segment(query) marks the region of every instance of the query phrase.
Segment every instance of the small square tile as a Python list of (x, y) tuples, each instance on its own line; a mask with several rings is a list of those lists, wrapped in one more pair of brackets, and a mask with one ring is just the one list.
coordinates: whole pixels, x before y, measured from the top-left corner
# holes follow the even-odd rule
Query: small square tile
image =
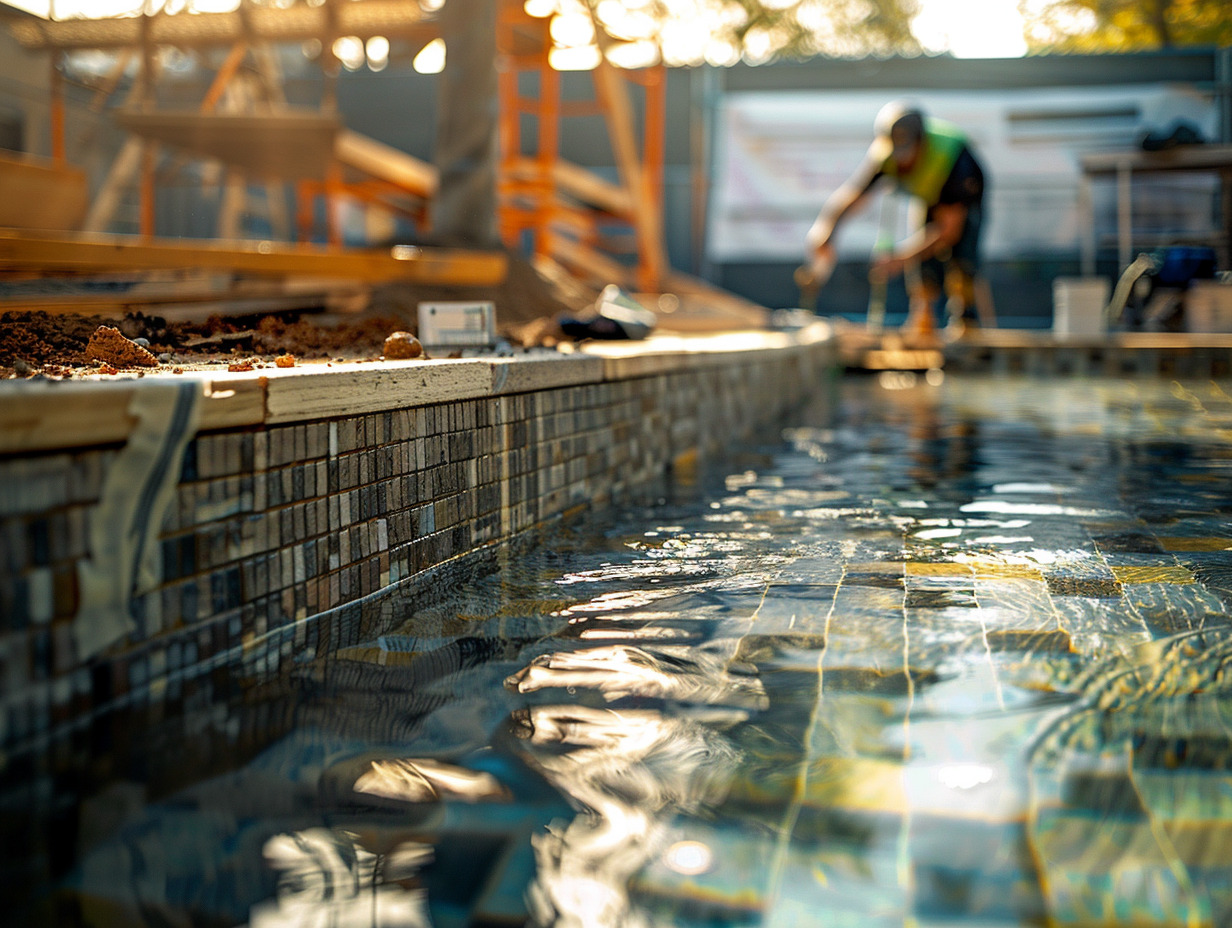
[(1190, 584), (1196, 582), (1191, 572), (1182, 566), (1112, 566), (1114, 577), (1123, 584), (1158, 583)]
[(1049, 575), (1046, 579), (1047, 590), (1054, 596), (1070, 596), (1090, 598), (1118, 598), (1121, 594), (1121, 586), (1119, 580), (1111, 579), (1053, 576)]
[(1161, 549), (1167, 552), (1201, 552), (1232, 551), (1232, 538), (1224, 537), (1189, 537), (1159, 536), (1158, 539)]

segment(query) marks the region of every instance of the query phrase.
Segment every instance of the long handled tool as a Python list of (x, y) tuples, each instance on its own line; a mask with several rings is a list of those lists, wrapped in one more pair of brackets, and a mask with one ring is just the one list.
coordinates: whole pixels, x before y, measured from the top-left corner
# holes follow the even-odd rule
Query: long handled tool
[(815, 313), (818, 294), (833, 273), (835, 262), (832, 253), (825, 255), (817, 255), (810, 261), (797, 267), (793, 273), (793, 279), (800, 292), (799, 307)]
[[(898, 211), (898, 197), (892, 194), (886, 194), (881, 199), (878, 232), (873, 248), (873, 258), (892, 252), (897, 239)], [(880, 332), (884, 323), (888, 280), (882, 275), (870, 276), (870, 295), (866, 319), (867, 328), (871, 331)]]

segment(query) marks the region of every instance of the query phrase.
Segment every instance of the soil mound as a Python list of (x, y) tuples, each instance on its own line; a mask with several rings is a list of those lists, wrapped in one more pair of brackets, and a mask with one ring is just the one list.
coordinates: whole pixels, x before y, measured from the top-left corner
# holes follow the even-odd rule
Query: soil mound
[[(495, 305), (498, 332), (515, 344), (527, 344), (527, 333), (551, 330), (554, 317), (578, 312), (590, 297), (584, 290), (563, 288), (543, 277), (525, 260), (510, 254), (506, 279), (495, 286), (442, 286), (390, 284), (374, 288), (368, 306), (360, 312), (341, 314), (309, 310), (248, 315), (212, 315), (199, 320), (172, 320), (157, 314), (157, 310), (128, 312), (119, 318), (98, 315), (16, 310), (0, 313), (0, 379), (41, 374), (52, 378), (99, 372), (103, 360), (116, 368), (144, 363), (174, 370), (249, 360), (257, 367), (275, 364), (279, 355), (303, 359), (367, 360), (382, 357), (386, 339), (396, 331), (418, 336), (418, 304), (425, 301), (492, 301)], [(130, 359), (122, 363), (89, 354), (90, 337), (102, 326), (111, 327), (124, 342), (143, 338), (149, 345), (149, 361)]]

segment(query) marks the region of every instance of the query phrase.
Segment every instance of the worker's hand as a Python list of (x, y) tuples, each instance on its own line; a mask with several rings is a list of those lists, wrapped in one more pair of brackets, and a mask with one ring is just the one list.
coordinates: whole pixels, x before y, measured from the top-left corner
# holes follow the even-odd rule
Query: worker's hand
[(816, 279), (823, 283), (828, 280), (837, 262), (835, 247), (827, 241), (811, 249), (809, 256), (809, 265), (813, 275)]
[(880, 283), (886, 281), (890, 278), (904, 273), (907, 265), (906, 261), (891, 254), (884, 254), (874, 258), (871, 264), (869, 274), (870, 280)]

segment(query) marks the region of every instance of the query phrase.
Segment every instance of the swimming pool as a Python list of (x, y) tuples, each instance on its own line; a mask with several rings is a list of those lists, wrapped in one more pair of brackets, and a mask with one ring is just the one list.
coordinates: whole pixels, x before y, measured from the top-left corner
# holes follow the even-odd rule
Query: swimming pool
[[(381, 604), (401, 627), (372, 641), (253, 680), (221, 673), (179, 699), (176, 723), (117, 721), (47, 750), (76, 752), (92, 786), (58, 782), (40, 848), (67, 876), (26, 921), (62, 924), (341, 925), (823, 925), (1226, 924), (1232, 916), (1232, 750), (1227, 603), (1232, 594), (1232, 396), (1212, 382), (886, 376), (844, 379), (836, 405), (818, 404), (775, 441), (745, 450), (716, 475), (664, 488), (658, 500), (561, 522), (530, 544), (507, 545), (413, 596)], [(25, 866), (9, 840), (9, 881)]]

